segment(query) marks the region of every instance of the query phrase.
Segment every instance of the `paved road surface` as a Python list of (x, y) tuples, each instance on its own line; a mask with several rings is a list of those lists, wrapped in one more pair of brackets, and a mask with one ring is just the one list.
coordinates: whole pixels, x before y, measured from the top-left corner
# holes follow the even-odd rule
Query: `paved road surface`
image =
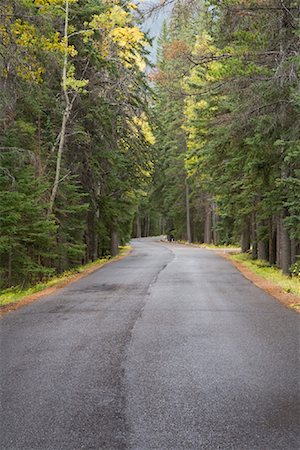
[(144, 239), (135, 241), (133, 254), (125, 259), (109, 265), (53, 295), (5, 316), (1, 321), (1, 450), (20, 449), (83, 449), (182, 450), (187, 449), (282, 450), (299, 449), (299, 315), (281, 305), (250, 283), (227, 261), (207, 250), (159, 243)]

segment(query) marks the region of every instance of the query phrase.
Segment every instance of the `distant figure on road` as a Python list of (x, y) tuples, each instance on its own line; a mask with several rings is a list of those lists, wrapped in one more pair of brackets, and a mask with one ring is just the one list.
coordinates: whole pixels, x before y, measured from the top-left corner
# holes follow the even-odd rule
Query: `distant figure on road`
[(175, 235), (171, 234), (167, 236), (167, 240), (170, 242), (174, 242), (175, 240), (174, 236)]

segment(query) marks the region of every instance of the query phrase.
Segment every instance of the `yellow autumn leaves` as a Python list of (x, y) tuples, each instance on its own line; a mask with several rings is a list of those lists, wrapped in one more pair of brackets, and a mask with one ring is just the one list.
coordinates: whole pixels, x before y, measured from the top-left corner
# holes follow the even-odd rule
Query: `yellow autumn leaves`
[(144, 48), (147, 44), (144, 33), (136, 26), (132, 25), (134, 21), (134, 16), (130, 10), (134, 10), (137, 6), (132, 3), (129, 4), (129, 11), (126, 11), (120, 4), (120, 2), (115, 2), (108, 10), (103, 13), (94, 16), (92, 21), (89, 24), (89, 28), (94, 32), (99, 31), (101, 42), (101, 50), (102, 56), (107, 57), (113, 56), (115, 54), (127, 68), (136, 65), (143, 71), (145, 67), (145, 63), (141, 55), (141, 48)]
[[(83, 30), (75, 30), (70, 24), (69, 31), (69, 37), (71, 41), (73, 35), (81, 35), (85, 44), (92, 44), (101, 59), (113, 60), (117, 59), (124, 67), (129, 68), (136, 66), (140, 71), (144, 70), (146, 65), (142, 56), (143, 50), (147, 44), (144, 34), (138, 27), (134, 25), (135, 19), (134, 12), (137, 7), (133, 2), (124, 7), (119, 0), (102, 1), (101, 13), (94, 15), (91, 21), (84, 24)], [(28, 81), (42, 82), (45, 69), (42, 62), (44, 58), (40, 57), (42, 53), (51, 54), (59, 61), (67, 52), (69, 57), (75, 57), (77, 53), (75, 46), (68, 42), (67, 46), (61, 31), (40, 29), (38, 25), (28, 21), (24, 17), (5, 21), (0, 27), (0, 38), (2, 45), (14, 47), (19, 55), (17, 70), (18, 75)], [(44, 16), (55, 14), (63, 15), (66, 5), (66, 0), (23, 0), (24, 5), (32, 11)], [(68, 0), (69, 7), (78, 0)]]
[(139, 135), (141, 133), (143, 136), (146, 142), (151, 145), (154, 145), (155, 141), (155, 138), (153, 134), (152, 129), (145, 113), (142, 113), (140, 117), (134, 117), (132, 123), (131, 121), (130, 125), (135, 135)]

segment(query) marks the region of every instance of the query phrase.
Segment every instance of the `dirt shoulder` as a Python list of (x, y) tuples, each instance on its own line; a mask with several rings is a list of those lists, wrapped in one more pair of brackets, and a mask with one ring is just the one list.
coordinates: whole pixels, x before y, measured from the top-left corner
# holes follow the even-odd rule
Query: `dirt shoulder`
[(125, 258), (132, 252), (132, 247), (123, 253), (107, 261), (102, 262), (88, 267), (79, 273), (70, 276), (54, 285), (37, 292), (30, 295), (25, 296), (19, 300), (0, 306), (0, 316), (9, 312), (14, 311), (27, 305), (45, 296), (50, 295), (71, 284), (85, 277), (107, 265), (115, 262)]

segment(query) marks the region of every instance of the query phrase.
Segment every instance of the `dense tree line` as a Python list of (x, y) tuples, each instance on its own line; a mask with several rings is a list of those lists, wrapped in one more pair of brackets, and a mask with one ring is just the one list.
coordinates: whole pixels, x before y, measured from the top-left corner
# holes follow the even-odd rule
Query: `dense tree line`
[(139, 25), (140, 18), (136, 3), (124, 0), (3, 0), (0, 9), (0, 288), (31, 284), (72, 267), (118, 251), (118, 245), (127, 242), (132, 234), (139, 237), (162, 233), (172, 234), (177, 238), (216, 244), (241, 242), (242, 251), (251, 251), (253, 258), (267, 259), (287, 273), (300, 255), (300, 8), (297, 0), (166, 0), (157, 6), (172, 5), (171, 20), (165, 23), (160, 34), (157, 67), (146, 79), (147, 40)]
[(251, 251), (253, 257), (267, 260), (272, 264), (277, 264), (286, 274), (300, 253), (300, 29), (300, 7), (298, 1), (286, 0), (245, 0), (175, 2), (170, 23), (165, 24), (161, 34), (157, 69), (153, 74), (156, 96), (155, 115), (158, 119), (156, 129), (156, 150), (159, 155), (151, 198), (166, 219), (167, 229), (178, 238), (209, 243), (241, 243), (243, 251)]
[(138, 24), (139, 18), (136, 5), (130, 1), (82, 0), (3, 0), (0, 7), (0, 71), (1, 75), (0, 98), (0, 254), (1, 288), (28, 284), (107, 254), (117, 254), (118, 245), (128, 241), (136, 208), (148, 182), (151, 169), (150, 147), (153, 139), (148, 123), (147, 98), (149, 93), (145, 73), (147, 40)]

